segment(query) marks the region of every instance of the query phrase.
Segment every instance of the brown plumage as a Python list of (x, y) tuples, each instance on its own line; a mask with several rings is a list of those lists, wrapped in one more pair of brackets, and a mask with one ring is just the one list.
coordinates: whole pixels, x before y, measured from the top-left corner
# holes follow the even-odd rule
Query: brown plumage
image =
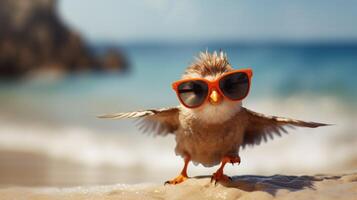
[[(274, 116), (270, 116), (254, 112), (243, 107), (240, 101), (234, 102), (223, 99), (219, 105), (212, 105), (208, 102), (197, 108), (190, 109), (180, 105), (176, 107), (159, 109), (148, 110), (100, 116), (102, 118), (120, 119), (125, 118), (137, 118), (141, 119), (139, 126), (145, 132), (152, 132), (159, 135), (175, 134), (177, 144), (175, 150), (175, 152), (185, 158), (185, 167), (179, 176), (172, 180), (166, 183), (177, 184), (187, 179), (186, 167), (189, 161), (201, 164), (208, 167), (216, 165), (222, 162), (221, 167), (213, 174), (212, 178), (217, 181), (228, 178), (223, 173), (223, 168), (226, 162), (240, 163), (239, 154), (240, 147), (249, 145), (257, 145), (269, 138), (273, 139), (274, 135), (280, 136), (284, 133), (287, 133), (286, 127), (303, 127), (314, 128), (327, 125), (326, 124), (313, 122), (309, 122)], [(225, 73), (233, 70), (228, 61), (227, 57), (223, 52), (217, 53), (211, 53), (206, 52), (200, 54), (196, 61), (186, 69), (183, 78), (203, 78), (211, 80), (217, 79)]]

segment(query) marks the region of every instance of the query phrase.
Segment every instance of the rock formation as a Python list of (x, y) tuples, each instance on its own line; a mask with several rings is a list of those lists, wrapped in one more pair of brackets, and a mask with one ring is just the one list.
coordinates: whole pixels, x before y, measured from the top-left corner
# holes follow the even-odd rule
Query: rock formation
[(46, 70), (53, 70), (63, 72), (73, 72), (85, 70), (107, 70), (107, 69), (120, 71), (126, 69), (127, 63), (123, 55), (116, 50), (111, 50), (108, 54), (101, 57), (95, 56), (85, 44), (79, 35), (68, 29), (60, 19), (57, 12), (57, 0), (0, 0), (0, 7), (0, 79), (6, 78), (10, 79), (19, 77), (34, 72)]

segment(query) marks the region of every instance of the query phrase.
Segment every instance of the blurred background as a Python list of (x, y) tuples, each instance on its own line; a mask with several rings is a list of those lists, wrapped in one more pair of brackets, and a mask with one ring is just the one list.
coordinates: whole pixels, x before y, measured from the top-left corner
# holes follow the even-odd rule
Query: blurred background
[[(242, 163), (238, 166), (227, 166), (227, 174), (232, 175), (261, 174), (305, 174), (350, 172), (357, 169), (357, 104), (357, 26), (355, 25), (357, 2), (353, 0), (323, 0), (211, 1), (191, 1), (149, 0), (139, 1), (91, 0), (87, 1), (73, 0), (0, 0), (0, 186), (17, 185), (24, 186), (64, 186), (152, 182), (161, 183), (177, 175), (183, 164), (180, 157), (175, 156), (174, 149), (175, 145), (174, 136), (156, 137), (141, 134), (132, 121), (106, 121), (95, 118), (99, 114), (178, 105), (178, 101), (170, 86), (171, 82), (179, 79), (186, 66), (190, 64), (199, 51), (212, 51), (221, 49), (227, 53), (231, 63), (236, 68), (251, 67), (254, 71), (251, 93), (243, 105), (258, 112), (312, 121), (335, 124), (328, 128), (291, 130), (290, 134), (253, 148), (247, 148), (241, 151)], [(217, 169), (190, 165), (189, 174), (193, 176), (213, 173)]]

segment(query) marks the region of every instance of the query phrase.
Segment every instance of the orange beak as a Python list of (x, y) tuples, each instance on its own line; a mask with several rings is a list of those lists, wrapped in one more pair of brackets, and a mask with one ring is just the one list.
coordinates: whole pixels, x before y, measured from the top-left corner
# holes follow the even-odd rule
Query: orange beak
[(213, 105), (219, 104), (221, 102), (222, 98), (222, 96), (215, 90), (213, 90), (210, 95), (209, 98), (209, 102)]

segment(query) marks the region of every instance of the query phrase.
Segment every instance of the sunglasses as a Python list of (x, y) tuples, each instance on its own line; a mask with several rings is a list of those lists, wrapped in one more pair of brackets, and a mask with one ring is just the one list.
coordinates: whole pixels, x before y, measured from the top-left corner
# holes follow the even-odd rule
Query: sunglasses
[(181, 103), (186, 107), (191, 108), (195, 108), (200, 106), (209, 98), (215, 99), (213, 101), (218, 101), (219, 94), (232, 101), (238, 101), (244, 99), (248, 95), (250, 87), (251, 79), (253, 74), (251, 69), (241, 69), (229, 72), (225, 74), (216, 80), (210, 81), (206, 79), (200, 78), (193, 78), (181, 80), (174, 82), (172, 86), (176, 93)]

